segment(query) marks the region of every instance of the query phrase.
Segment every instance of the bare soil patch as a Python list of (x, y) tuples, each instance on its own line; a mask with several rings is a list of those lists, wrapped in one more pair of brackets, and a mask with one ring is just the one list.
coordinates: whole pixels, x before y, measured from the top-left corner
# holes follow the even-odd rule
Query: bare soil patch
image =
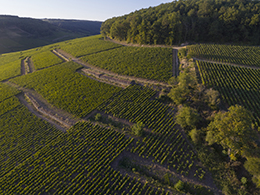
[(25, 60), (27, 59), (22, 59), (21, 62), (21, 75), (23, 75), (27, 74), (27, 72), (25, 66)]
[(56, 48), (55, 50), (52, 50), (52, 54), (53, 53), (61, 59), (66, 62), (66, 61), (70, 61), (70, 59), (63, 55), (62, 52), (58, 52)]
[(39, 118), (42, 118), (40, 119), (44, 120), (53, 125), (58, 129), (64, 132), (66, 132), (66, 127), (65, 127), (58, 123), (45, 116), (39, 112), (36, 111), (32, 105), (28, 102), (26, 100), (24, 96), (24, 94), (21, 94), (17, 95), (17, 96), (20, 102), (28, 108), (28, 110)]

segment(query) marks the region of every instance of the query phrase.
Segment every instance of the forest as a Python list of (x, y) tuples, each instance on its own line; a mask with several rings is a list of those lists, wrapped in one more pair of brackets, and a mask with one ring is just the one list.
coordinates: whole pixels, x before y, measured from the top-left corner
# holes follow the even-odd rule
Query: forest
[(206, 42), (255, 45), (260, 43), (259, 35), (260, 31), (259, 25), (260, 17), (260, 2), (252, 0), (181, 0), (163, 4), (156, 7), (150, 7), (146, 9), (142, 9), (120, 17), (116, 17), (106, 20), (101, 27), (101, 32), (103, 36), (108, 37), (122, 41), (126, 41), (130, 43), (147, 44), (164, 44), (168, 45), (199, 42), (204, 43)]

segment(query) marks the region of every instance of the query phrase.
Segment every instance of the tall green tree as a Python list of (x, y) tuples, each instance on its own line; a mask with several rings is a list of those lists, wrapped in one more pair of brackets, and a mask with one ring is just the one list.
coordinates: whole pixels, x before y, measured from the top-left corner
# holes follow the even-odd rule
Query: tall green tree
[(183, 128), (187, 128), (192, 129), (190, 128), (195, 128), (200, 119), (200, 117), (196, 109), (195, 109), (188, 107), (182, 107), (178, 112), (176, 115), (176, 123), (177, 123)]
[(253, 116), (251, 112), (239, 105), (229, 107), (228, 112), (224, 113), (220, 112), (215, 115), (214, 120), (210, 123), (208, 127), (208, 131), (206, 137), (206, 141), (210, 144), (217, 143), (223, 146), (223, 148), (227, 149), (231, 160), (236, 160), (236, 155), (246, 155), (247, 151), (251, 148), (255, 140), (255, 131), (252, 127)]

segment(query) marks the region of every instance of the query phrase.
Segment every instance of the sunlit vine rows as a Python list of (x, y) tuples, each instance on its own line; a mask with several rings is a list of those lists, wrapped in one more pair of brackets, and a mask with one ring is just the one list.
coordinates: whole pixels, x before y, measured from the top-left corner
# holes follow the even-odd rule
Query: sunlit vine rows
[[(17, 104), (15, 108), (9, 107), (8, 112), (0, 116), (0, 144), (1, 148), (0, 153), (0, 178), (7, 173), (19, 164), (35, 153), (42, 148), (52, 140), (62, 133), (48, 123), (38, 118), (27, 110), (28, 109), (20, 104), (17, 99), (16, 104)], [(6, 103), (4, 100), (1, 104)]]
[(111, 49), (122, 47), (121, 45), (113, 43), (112, 42), (103, 40), (102, 36), (101, 35), (97, 35), (95, 36), (85, 37), (67, 41), (60, 43), (59, 48), (69, 53), (75, 57), (79, 57), (95, 53), (105, 51)]
[(194, 45), (188, 46), (189, 52), (189, 54), (195, 57), (202, 59), (207, 59), (213, 61), (225, 63), (231, 63), (244, 65), (253, 66), (260, 66), (260, 49), (259, 47), (247, 46), (240, 46), (224, 45), (202, 44), (198, 45)]
[(13, 96), (18, 94), (19, 93), (21, 92), (15, 88), (11, 87), (8, 85), (4, 83), (1, 83), (0, 81), (0, 102)]
[(199, 69), (203, 84), (207, 85), (209, 87), (213, 87), (219, 91), (223, 100), (230, 106), (235, 104), (239, 104), (244, 106), (251, 111), (252, 111), (259, 125), (260, 119), (260, 98), (259, 100), (260, 94), (260, 70), (231, 66), (228, 65), (214, 64), (200, 61), (196, 61)]
[[(131, 122), (137, 123), (138, 122), (142, 122), (152, 131), (146, 135), (142, 140), (136, 142), (130, 151), (146, 158), (152, 157), (157, 162), (167, 166), (170, 169), (186, 175), (193, 175), (201, 179), (205, 176), (205, 171), (196, 167), (195, 168), (196, 161), (196, 156), (191, 147), (180, 132), (176, 125), (174, 117), (174, 113), (172, 109), (157, 101), (150, 99), (157, 93), (148, 88), (136, 85), (132, 85), (127, 88), (103, 103), (102, 105), (98, 107), (99, 110), (117, 117), (127, 119)], [(197, 173), (190, 173), (190, 171), (193, 167), (198, 170)]]
[(164, 82), (167, 82), (173, 73), (172, 71), (173, 67), (172, 58), (172, 48), (159, 48), (161, 47), (156, 48), (138, 47), (121, 47), (119, 48), (113, 49), (90, 55), (87, 55), (81, 58), (83, 61), (87, 61), (88, 63), (101, 68), (120, 74), (129, 76), (133, 76), (142, 78), (156, 80)]
[(10, 80), (17, 84), (26, 88), (32, 88), (35, 90), (51, 103), (57, 107), (80, 117), (84, 117), (85, 116), (99, 105), (105, 100), (111, 97), (115, 93), (121, 90), (120, 88), (90, 79), (76, 72), (77, 68), (78, 70), (82, 66), (73, 62), (68, 62), (62, 64), (38, 71), (32, 74), (27, 75), (17, 78)]
[(122, 134), (118, 132), (98, 126), (94, 126), (89, 123), (78, 123), (66, 134), (64, 134), (25, 161), (13, 170), (6, 176), (0, 179), (0, 190), (1, 194), (89, 194), (87, 195), (96, 194), (138, 194), (138, 193), (155, 195), (156, 194), (167, 194), (164, 189), (160, 190), (143, 183), (134, 178), (131, 178), (127, 175), (123, 176), (120, 172), (113, 169), (110, 164), (132, 142), (132, 139), (126, 137)]
[(58, 57), (50, 51), (43, 51), (45, 52), (40, 52), (36, 54), (31, 57), (33, 61), (34, 65), (36, 69), (40, 69), (52, 66), (58, 64), (62, 63), (64, 61)]

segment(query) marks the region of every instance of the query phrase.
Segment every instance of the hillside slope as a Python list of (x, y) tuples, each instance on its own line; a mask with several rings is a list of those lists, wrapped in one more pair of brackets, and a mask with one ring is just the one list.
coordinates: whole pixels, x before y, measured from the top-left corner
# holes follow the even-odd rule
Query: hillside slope
[[(70, 20), (62, 21), (62, 25), (59, 25), (51, 20), (44, 20), (29, 18), (21, 18), (17, 16), (0, 15), (0, 53), (6, 53), (10, 52), (23, 50), (36, 47), (45, 45), (50, 44), (54, 42), (66, 40), (74, 38), (86, 36), (95, 34), (99, 34), (99, 30), (102, 22), (80, 21)], [(73, 31), (71, 30), (73, 27)]]

